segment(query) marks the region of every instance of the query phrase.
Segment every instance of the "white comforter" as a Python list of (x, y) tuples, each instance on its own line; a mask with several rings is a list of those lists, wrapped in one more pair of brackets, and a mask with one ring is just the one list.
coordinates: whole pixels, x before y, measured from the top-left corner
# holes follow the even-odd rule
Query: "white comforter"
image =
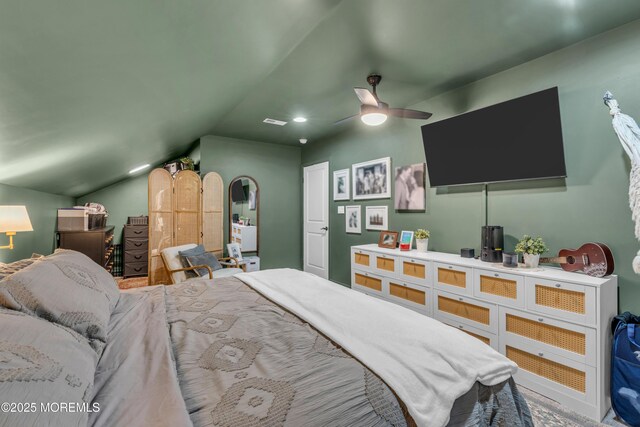
[(447, 424), (454, 401), (468, 391), (476, 381), (489, 386), (505, 381), (517, 371), (517, 365), (477, 339), (435, 320), (394, 304), (376, 299), (333, 283), (311, 274), (291, 269), (276, 269), (250, 273), (243, 273), (235, 276), (254, 289), (309, 323), (326, 335), (377, 374), (391, 387), (405, 404), (409, 412), (419, 426), (443, 426)]

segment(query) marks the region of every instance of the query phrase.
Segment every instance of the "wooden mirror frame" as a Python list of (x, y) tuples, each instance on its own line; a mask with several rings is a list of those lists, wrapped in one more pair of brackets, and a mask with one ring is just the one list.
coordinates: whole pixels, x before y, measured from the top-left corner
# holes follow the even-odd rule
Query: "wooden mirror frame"
[[(228, 243), (231, 243), (232, 237), (232, 208), (233, 204), (232, 199), (231, 190), (233, 183), (240, 179), (250, 179), (255, 184), (256, 190), (256, 223), (251, 225), (256, 225), (256, 256), (259, 256), (260, 231), (259, 227), (260, 219), (260, 191), (259, 186), (257, 182), (253, 177), (246, 175), (241, 175), (232, 179), (229, 184), (228, 189)], [(249, 252), (254, 252), (252, 251), (246, 251)]]

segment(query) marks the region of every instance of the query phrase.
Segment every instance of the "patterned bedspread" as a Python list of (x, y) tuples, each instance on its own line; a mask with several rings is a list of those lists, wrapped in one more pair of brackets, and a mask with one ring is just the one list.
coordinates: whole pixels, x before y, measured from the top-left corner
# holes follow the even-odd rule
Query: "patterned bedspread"
[[(368, 369), (316, 331), (313, 327), (268, 300), (236, 278), (227, 278), (214, 281), (197, 281), (166, 287), (167, 315), (180, 386), (191, 419), (195, 426), (404, 426), (413, 423), (405, 417), (402, 406), (387, 385)], [(479, 384), (458, 400), (452, 411), (450, 425), (515, 426), (532, 424), (526, 404), (510, 380), (496, 386), (486, 387)]]

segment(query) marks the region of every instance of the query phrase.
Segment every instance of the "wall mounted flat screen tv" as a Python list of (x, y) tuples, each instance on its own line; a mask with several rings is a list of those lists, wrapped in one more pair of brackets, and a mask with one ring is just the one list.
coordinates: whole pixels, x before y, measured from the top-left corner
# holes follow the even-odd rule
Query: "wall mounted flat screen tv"
[(432, 187), (560, 177), (566, 177), (561, 121), (557, 86), (549, 89), (422, 126), (422, 134), (430, 183)]

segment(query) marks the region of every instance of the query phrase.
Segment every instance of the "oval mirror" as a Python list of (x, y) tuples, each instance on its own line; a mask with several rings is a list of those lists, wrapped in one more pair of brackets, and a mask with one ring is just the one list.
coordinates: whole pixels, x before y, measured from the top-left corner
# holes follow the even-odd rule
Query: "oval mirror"
[[(257, 183), (252, 177), (246, 176), (240, 176), (233, 179), (229, 186), (229, 242), (238, 244), (242, 254), (247, 253), (258, 255), (259, 247), (259, 235), (258, 231), (259, 221), (259, 188)], [(228, 256), (233, 256), (230, 252)]]

